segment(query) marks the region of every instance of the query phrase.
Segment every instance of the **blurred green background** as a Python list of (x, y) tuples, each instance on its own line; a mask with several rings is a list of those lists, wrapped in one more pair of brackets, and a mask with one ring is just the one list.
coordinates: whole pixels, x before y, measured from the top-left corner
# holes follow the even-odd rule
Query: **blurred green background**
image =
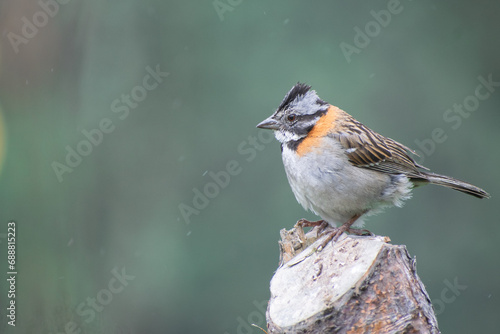
[[(372, 129), (423, 152), (420, 162), (438, 172), (474, 183), (492, 193), (492, 199), (482, 201), (444, 188), (428, 186), (417, 190), (403, 209), (391, 209), (368, 220), (366, 227), (377, 234), (390, 236), (394, 244), (405, 244), (418, 261), (418, 272), (434, 302), (442, 333), (497, 333), (500, 310), (499, 209), (500, 87), (481, 88), (484, 100), (473, 99), (481, 78), (500, 83), (500, 2), (488, 1), (330, 1), (130, 1), (0, 1), (0, 117), (0, 155), (3, 159), (0, 180), (1, 304), (0, 333), (262, 333), (249, 322), (265, 327), (263, 311), (269, 295), (269, 282), (277, 266), (279, 229), (292, 227), (298, 218), (316, 218), (298, 205), (285, 178), (278, 142), (254, 126), (272, 113), (288, 90), (298, 81), (310, 83), (322, 98), (346, 110)], [(9, 219), (17, 222), (16, 328), (7, 325), (6, 236)], [(230, 167), (234, 174), (214, 188), (212, 176)], [(447, 140), (437, 143), (431, 137), (436, 128), (441, 128)], [(446, 111), (465, 102), (473, 112)], [(207, 190), (211, 197), (204, 200), (195, 194)], [(454, 292), (448, 288), (456, 281), (462, 288)], [(348, 45), (352, 53), (346, 56), (340, 45)], [(356, 37), (356, 27), (370, 35)], [(393, 10), (390, 19), (379, 12)]]

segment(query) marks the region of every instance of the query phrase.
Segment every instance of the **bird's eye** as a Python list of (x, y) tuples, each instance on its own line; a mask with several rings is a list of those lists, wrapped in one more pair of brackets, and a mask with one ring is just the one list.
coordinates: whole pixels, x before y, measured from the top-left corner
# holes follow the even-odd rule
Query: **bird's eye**
[(296, 120), (296, 116), (295, 114), (291, 114), (287, 116), (287, 120), (290, 122), (292, 122)]

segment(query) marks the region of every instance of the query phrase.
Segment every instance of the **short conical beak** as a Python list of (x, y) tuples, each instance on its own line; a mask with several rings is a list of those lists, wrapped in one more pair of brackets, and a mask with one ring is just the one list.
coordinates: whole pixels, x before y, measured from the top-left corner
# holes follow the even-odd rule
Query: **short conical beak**
[(279, 122), (274, 119), (271, 117), (269, 117), (257, 125), (257, 128), (267, 129), (274, 130), (278, 130), (279, 128)]

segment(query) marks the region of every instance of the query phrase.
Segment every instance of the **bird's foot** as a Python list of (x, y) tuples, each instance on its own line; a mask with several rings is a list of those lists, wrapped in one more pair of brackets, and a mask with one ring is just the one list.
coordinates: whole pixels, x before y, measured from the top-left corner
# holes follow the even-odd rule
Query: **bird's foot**
[(320, 237), (326, 236), (325, 240), (323, 241), (317, 249), (317, 251), (319, 251), (323, 250), (330, 241), (335, 242), (339, 239), (342, 234), (348, 230), (344, 228), (343, 229), (344, 225), (341, 225), (343, 226), (333, 228), (326, 231), (321, 234)]
[(370, 231), (366, 229), (349, 228), (346, 232), (350, 234), (356, 235), (359, 236), (374, 236), (374, 234)]
[(317, 249), (317, 251), (321, 251), (330, 241), (334, 242), (338, 241), (338, 240), (343, 233), (353, 234), (359, 236), (371, 236), (375, 235), (368, 230), (364, 229), (359, 229), (351, 228), (352, 224), (362, 215), (360, 214), (354, 216), (342, 225), (339, 227), (333, 227), (324, 220), (313, 221), (309, 221), (305, 219), (300, 219), (295, 225), (296, 228), (313, 227), (318, 227), (317, 234), (319, 238), (327, 236), (325, 239)]
[(325, 227), (329, 225), (328, 224), (325, 220), (311, 221), (309, 221), (303, 218), (298, 221), (297, 220), (296, 226), (302, 227), (313, 227), (325, 225)]
[(373, 236), (373, 233), (365, 229), (355, 229), (350, 226), (362, 215), (355, 215), (341, 226), (328, 229), (321, 234), (320, 237), (326, 236), (325, 240), (321, 244), (317, 249), (319, 251), (323, 250), (330, 241), (337, 242), (340, 237), (343, 233), (347, 233), (356, 235), (360, 236), (367, 235)]
[(329, 226), (331, 226), (324, 220), (312, 221), (308, 221), (308, 220), (301, 218), (295, 225), (295, 227), (299, 227), (303, 229), (305, 227), (319, 227), (317, 234), (320, 235)]

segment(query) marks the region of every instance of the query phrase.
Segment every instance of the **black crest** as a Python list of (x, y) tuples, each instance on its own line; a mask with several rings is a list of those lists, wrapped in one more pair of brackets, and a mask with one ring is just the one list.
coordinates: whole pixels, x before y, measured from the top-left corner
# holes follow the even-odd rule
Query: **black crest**
[(311, 88), (309, 85), (298, 82), (287, 94), (281, 103), (278, 109), (279, 110), (283, 110), (287, 108), (291, 102), (293, 102), (297, 97), (305, 95)]

